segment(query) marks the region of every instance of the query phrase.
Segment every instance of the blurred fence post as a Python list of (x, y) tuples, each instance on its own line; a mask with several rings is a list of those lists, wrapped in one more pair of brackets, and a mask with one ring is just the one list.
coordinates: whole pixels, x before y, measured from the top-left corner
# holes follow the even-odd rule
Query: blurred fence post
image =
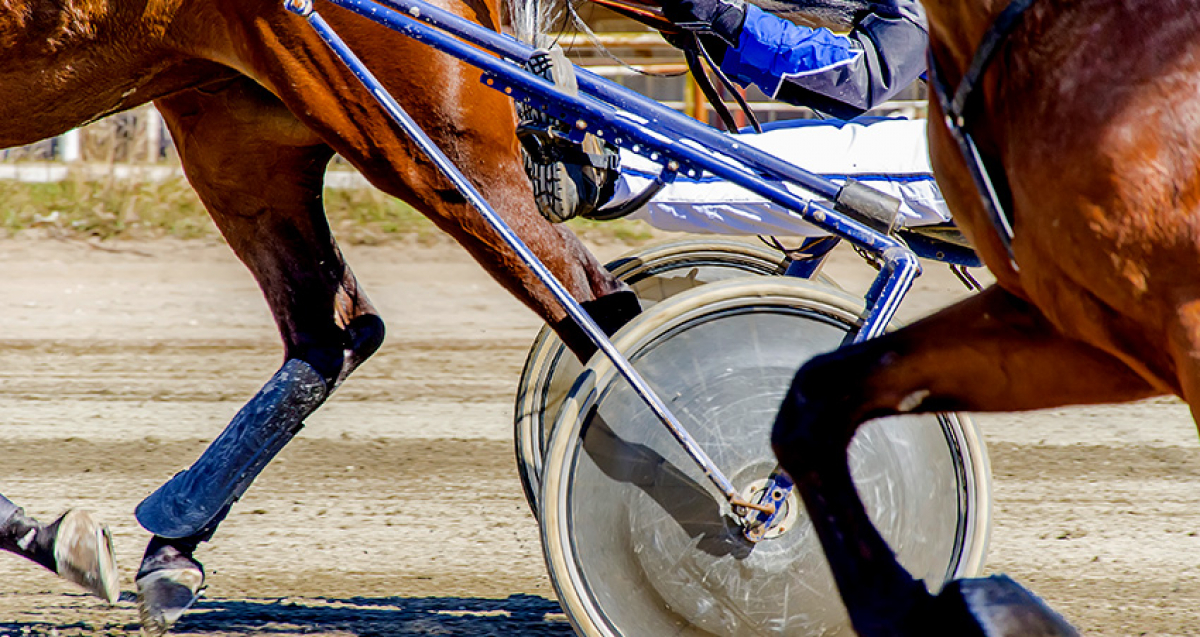
[(146, 161), (149, 163), (157, 163), (161, 156), (163, 121), (161, 115), (153, 105), (145, 109), (146, 121)]
[(80, 161), (82, 157), (81, 146), (81, 137), (79, 129), (72, 129), (59, 137), (59, 157), (61, 161), (68, 162), (75, 162)]

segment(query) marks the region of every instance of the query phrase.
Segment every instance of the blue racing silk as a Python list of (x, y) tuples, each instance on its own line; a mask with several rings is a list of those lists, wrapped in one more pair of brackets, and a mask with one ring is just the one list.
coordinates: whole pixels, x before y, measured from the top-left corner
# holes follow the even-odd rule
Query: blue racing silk
[(746, 18), (736, 47), (729, 47), (721, 63), (721, 70), (743, 86), (754, 83), (767, 95), (774, 97), (785, 79), (824, 72), (851, 64), (863, 52), (854, 48), (849, 38), (837, 35), (826, 29), (815, 29), (794, 24), (764, 11), (751, 4), (746, 4)]
[(858, 18), (845, 38), (824, 30), (801, 26), (747, 4), (745, 22), (736, 46), (730, 46), (721, 61), (721, 70), (744, 86), (753, 83), (774, 99), (806, 106), (841, 119), (851, 119), (888, 100), (915, 81), (925, 71), (928, 40), (926, 17), (918, 0), (879, 0), (872, 3), (872, 11)]

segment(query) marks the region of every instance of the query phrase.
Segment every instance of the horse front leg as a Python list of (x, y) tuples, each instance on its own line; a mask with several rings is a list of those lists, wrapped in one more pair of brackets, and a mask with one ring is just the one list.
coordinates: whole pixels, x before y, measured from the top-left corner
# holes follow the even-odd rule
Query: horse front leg
[(1112, 355), (1059, 334), (1037, 309), (1000, 288), (995, 286), (904, 329), (815, 358), (800, 369), (776, 419), (772, 445), (783, 467), (794, 480), (809, 513), (854, 626), (860, 635), (917, 637), (931, 635), (1074, 635), (1067, 624), (1006, 577), (949, 583), (936, 598), (901, 566), (870, 520), (853, 483), (845, 454), (856, 429), (867, 420), (898, 414), (955, 411), (1019, 411), (1067, 405), (1135, 400), (1162, 393)]
[(136, 510), (139, 522), (155, 535), (147, 549), (137, 579), (143, 626), (150, 634), (163, 634), (194, 601), (205, 580), (202, 565), (192, 556), (200, 542), (209, 540), (220, 522), (262, 469), (302, 427), (304, 419), (322, 404), (335, 387), (380, 346), (384, 325), (345, 263), (326, 223), (322, 201), (323, 174), (333, 152), (292, 117), (271, 94), (249, 80), (238, 80), (212, 90), (184, 92), (158, 103), (175, 139), (188, 177), (230, 246), (255, 277), (273, 314), (285, 346), (284, 364), (188, 469), (178, 474), (143, 501)]

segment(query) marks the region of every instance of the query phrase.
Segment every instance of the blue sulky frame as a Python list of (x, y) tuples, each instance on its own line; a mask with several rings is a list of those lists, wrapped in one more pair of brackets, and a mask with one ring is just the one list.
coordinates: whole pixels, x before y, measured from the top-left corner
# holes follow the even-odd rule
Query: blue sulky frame
[[(854, 342), (882, 334), (920, 270), (917, 255), (961, 265), (979, 265), (973, 254), (935, 253), (921, 245), (910, 246), (874, 226), (869, 215), (856, 215), (853, 207), (831, 207), (799, 196), (784, 188), (781, 181), (797, 185), (826, 201), (843, 201), (843, 186), (804, 170), (583, 69), (576, 69), (580, 95), (561, 94), (553, 84), (522, 68), (536, 50), (518, 40), (489, 30), (421, 0), (328, 0), (333, 3), (444, 52), (480, 69), (483, 83), (570, 124), (575, 137), (589, 133), (661, 163), (665, 181), (680, 173), (696, 177), (705, 171), (728, 180), (792, 211), (799, 221), (807, 222), (876, 255), (883, 267), (866, 296), (866, 311)], [(307, 0), (284, 0), (285, 8), (304, 18), (368, 89), (383, 108), (529, 266), (567, 312), (614, 365), (741, 516), (747, 537), (755, 540), (774, 520), (776, 508), (767, 503), (748, 503), (638, 373), (558, 281), (493, 210), (473, 186), (391, 96)], [(793, 485), (786, 475), (777, 470), (766, 492), (777, 501), (785, 500)], [(811, 275), (795, 267), (788, 274)]]

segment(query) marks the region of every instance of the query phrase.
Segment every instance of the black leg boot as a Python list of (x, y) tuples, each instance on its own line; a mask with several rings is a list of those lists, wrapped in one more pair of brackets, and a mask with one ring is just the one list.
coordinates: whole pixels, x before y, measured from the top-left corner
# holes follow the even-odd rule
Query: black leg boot
[[(591, 301), (580, 303), (583, 308), (606, 335), (610, 336), (614, 334), (622, 327), (641, 313), (640, 303), (635, 293), (629, 290), (624, 290), (600, 297)], [(551, 326), (567, 346), (585, 364), (598, 348), (581, 328), (569, 316)]]

